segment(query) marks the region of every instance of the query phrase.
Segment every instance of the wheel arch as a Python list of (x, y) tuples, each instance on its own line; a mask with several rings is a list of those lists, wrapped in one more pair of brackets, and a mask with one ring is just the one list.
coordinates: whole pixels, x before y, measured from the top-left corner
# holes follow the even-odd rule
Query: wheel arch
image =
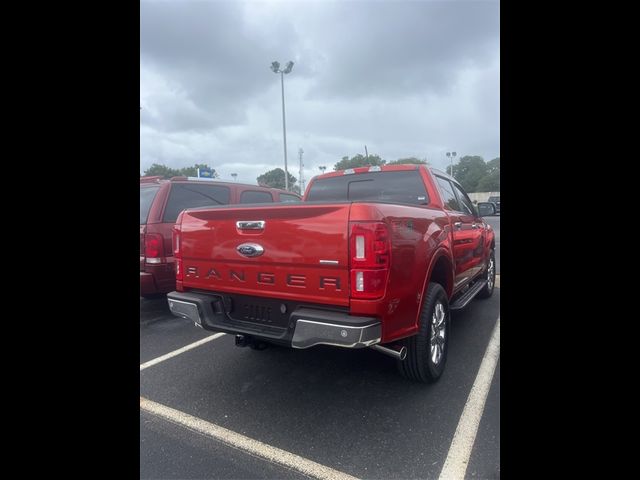
[(454, 264), (450, 254), (445, 248), (440, 248), (432, 255), (422, 288), (421, 292), (420, 303), (416, 318), (415, 325), (419, 327), (420, 319), (420, 315), (426, 296), (428, 286), (430, 282), (439, 283), (444, 289), (449, 299), (451, 298), (453, 292), (454, 278)]
[(454, 281), (454, 271), (453, 262), (449, 254), (443, 249), (434, 254), (431, 260), (423, 286), (422, 297), (423, 299), (429, 282), (433, 282), (441, 284), (450, 299), (452, 294)]

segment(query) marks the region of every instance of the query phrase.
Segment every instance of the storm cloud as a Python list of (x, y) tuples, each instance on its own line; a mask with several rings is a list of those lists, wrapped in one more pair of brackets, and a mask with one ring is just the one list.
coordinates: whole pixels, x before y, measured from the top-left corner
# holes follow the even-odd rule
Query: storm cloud
[(231, 180), (230, 173), (238, 173), (238, 181), (254, 183), (258, 175), (283, 164), (280, 78), (268, 68), (273, 60), (296, 62), (291, 74), (285, 76), (285, 86), (289, 171), (298, 178), (298, 149), (303, 148), (306, 180), (319, 172), (318, 165), (332, 166), (343, 157), (365, 152), (363, 147), (387, 160), (410, 156), (425, 158), (435, 167), (445, 168), (445, 151), (455, 150), (461, 155), (482, 155), (487, 160), (499, 156), (500, 129), (499, 64), (499, 3), (491, 1), (341, 1), (296, 2), (142, 1), (140, 5), (140, 164), (141, 173), (154, 162), (177, 168), (205, 162), (217, 169), (223, 179)]

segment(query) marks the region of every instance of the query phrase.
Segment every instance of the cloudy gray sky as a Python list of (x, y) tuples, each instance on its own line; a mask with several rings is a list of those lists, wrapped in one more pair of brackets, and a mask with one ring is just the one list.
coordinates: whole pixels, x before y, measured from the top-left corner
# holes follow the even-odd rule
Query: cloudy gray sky
[(231, 181), (230, 173), (238, 173), (238, 181), (255, 183), (257, 176), (272, 168), (283, 167), (282, 123), (280, 78), (268, 68), (273, 60), (296, 62), (292, 73), (285, 76), (285, 90), (289, 171), (298, 178), (298, 149), (303, 148), (306, 180), (319, 173), (318, 165), (326, 165), (329, 170), (343, 157), (365, 152), (363, 147), (389, 161), (408, 156), (426, 157), (431, 164), (442, 169), (447, 164), (445, 152), (453, 149), (460, 155), (482, 155), (487, 161), (499, 155), (500, 130), (499, 63), (499, 1), (145, 1), (140, 2), (140, 141), (141, 173), (154, 162), (177, 168), (206, 162)]

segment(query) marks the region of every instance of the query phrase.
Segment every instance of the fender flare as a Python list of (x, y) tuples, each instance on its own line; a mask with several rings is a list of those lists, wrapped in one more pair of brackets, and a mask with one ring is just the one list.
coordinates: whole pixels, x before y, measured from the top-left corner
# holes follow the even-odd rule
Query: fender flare
[(448, 249), (443, 246), (439, 246), (431, 256), (421, 291), (420, 306), (418, 310), (415, 325), (418, 326), (423, 304), (426, 294), (426, 290), (435, 265), (442, 257), (446, 258), (451, 266), (451, 283), (445, 288), (448, 298), (450, 298), (453, 290), (453, 286), (455, 278), (454, 261), (452, 256)]

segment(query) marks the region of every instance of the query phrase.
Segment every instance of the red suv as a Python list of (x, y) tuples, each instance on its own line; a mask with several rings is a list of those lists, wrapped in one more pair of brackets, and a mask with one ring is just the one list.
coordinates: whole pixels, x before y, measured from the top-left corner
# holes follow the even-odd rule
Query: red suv
[(186, 177), (175, 177), (170, 180), (163, 180), (159, 177), (140, 177), (140, 295), (144, 297), (152, 297), (170, 292), (176, 289), (173, 251), (172, 246), (172, 228), (180, 212), (184, 209), (229, 204), (248, 204), (282, 202), (300, 202), (300, 196), (291, 192), (252, 185), (205, 180), (191, 180)]

